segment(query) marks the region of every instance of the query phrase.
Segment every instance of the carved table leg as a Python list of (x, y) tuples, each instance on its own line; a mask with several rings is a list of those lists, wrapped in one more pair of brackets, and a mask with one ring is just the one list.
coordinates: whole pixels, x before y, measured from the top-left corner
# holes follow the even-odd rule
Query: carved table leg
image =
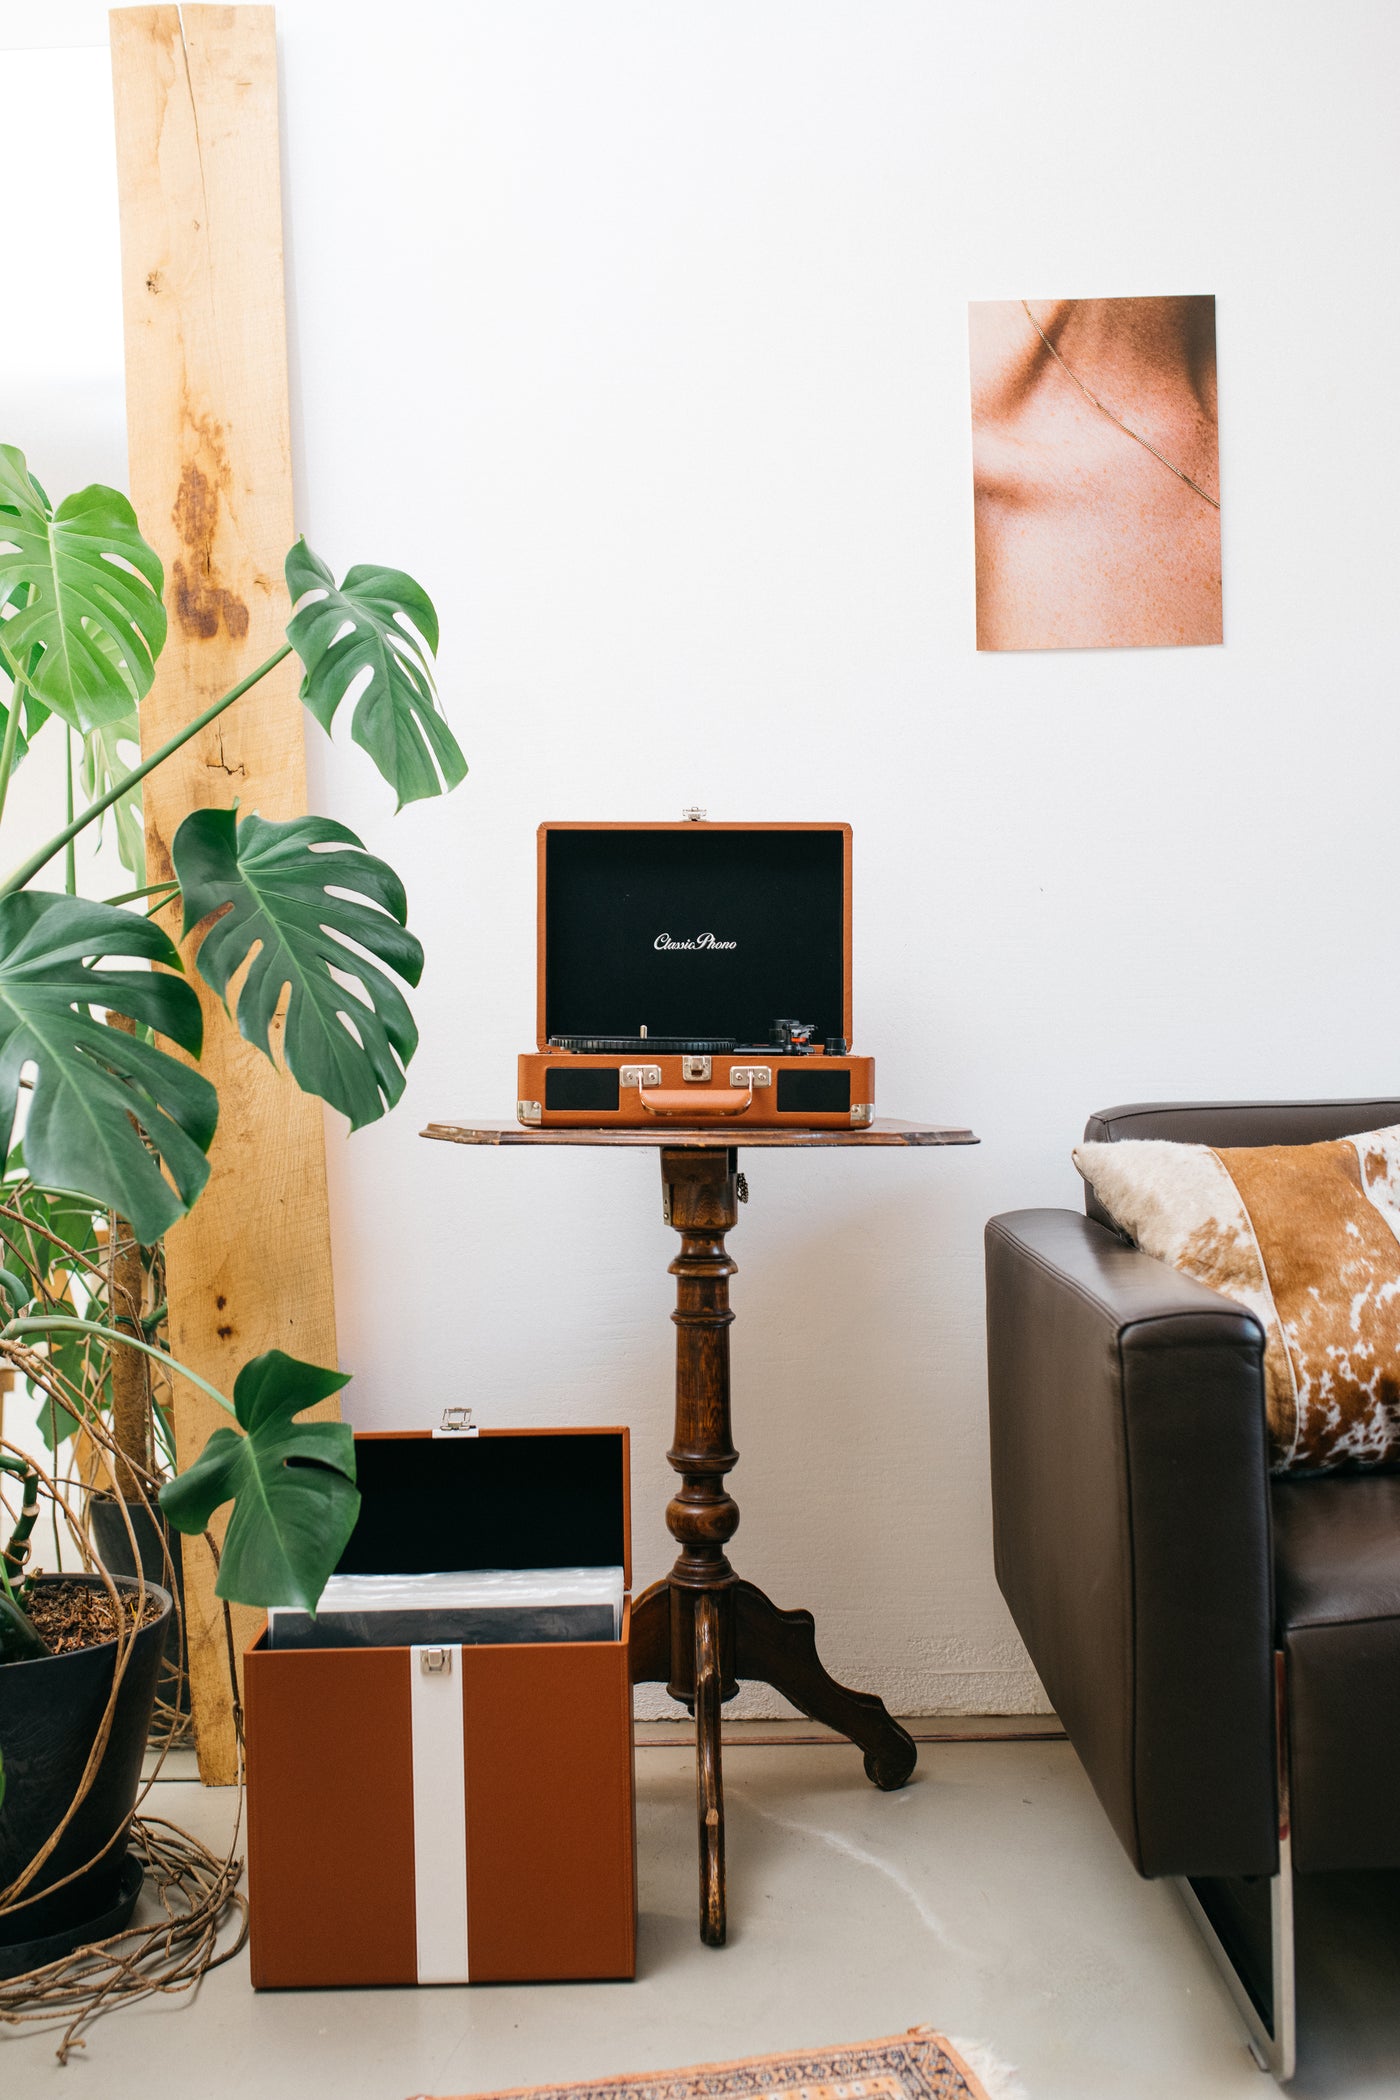
[(917, 1747), (875, 1696), (842, 1688), (818, 1661), (811, 1613), (779, 1610), (755, 1586), (738, 1580), (724, 1550), (740, 1519), (724, 1478), (737, 1462), (730, 1421), (728, 1284), (736, 1266), (725, 1250), (725, 1236), (737, 1216), (737, 1155), (731, 1147), (708, 1149), (662, 1148), (661, 1161), (666, 1220), (681, 1234), (681, 1251), (669, 1268), (677, 1278), (675, 1443), (667, 1456), (681, 1483), (666, 1510), (668, 1527), (681, 1549), (669, 1575), (641, 1595), (631, 1614), (633, 1682), (662, 1682), (696, 1717), (701, 1938), (718, 1947), (726, 1938), (724, 1842), (720, 1720), (722, 1703), (736, 1696), (739, 1677), (768, 1682), (813, 1719), (834, 1727), (864, 1749), (866, 1774), (883, 1790), (903, 1786), (914, 1768)]
[(737, 1592), (736, 1670), (739, 1677), (767, 1682), (812, 1720), (829, 1726), (863, 1749), (866, 1775), (882, 1790), (896, 1790), (908, 1782), (917, 1761), (917, 1745), (875, 1695), (842, 1687), (828, 1674), (817, 1656), (813, 1616), (805, 1609), (781, 1610), (757, 1587), (741, 1580)]
[(631, 1618), (631, 1671), (633, 1683), (667, 1682), (671, 1675), (670, 1581), (664, 1578), (650, 1586), (634, 1603)]
[(700, 1857), (700, 1931), (703, 1942), (714, 1947), (724, 1945), (726, 1932), (724, 1833), (721, 1752), (720, 1623), (717, 1598), (703, 1593), (695, 1599), (695, 1707), (697, 1762), (697, 1803)]
[(736, 1267), (725, 1250), (725, 1232), (736, 1221), (737, 1166), (731, 1149), (661, 1151), (666, 1218), (682, 1235), (680, 1253), (670, 1266), (677, 1280), (676, 1408), (674, 1442), (668, 1457), (681, 1482), (667, 1509), (667, 1525), (681, 1549), (669, 1575), (649, 1588), (633, 1607), (632, 1668), (634, 1682), (659, 1681), (696, 1715), (701, 1861), (701, 1935), (708, 1945), (723, 1945), (726, 1933), (720, 1726), (720, 1704), (735, 1695), (733, 1603), (737, 1579), (723, 1549), (739, 1524), (739, 1509), (725, 1488), (725, 1476), (738, 1460), (732, 1445), (729, 1410), (728, 1282)]

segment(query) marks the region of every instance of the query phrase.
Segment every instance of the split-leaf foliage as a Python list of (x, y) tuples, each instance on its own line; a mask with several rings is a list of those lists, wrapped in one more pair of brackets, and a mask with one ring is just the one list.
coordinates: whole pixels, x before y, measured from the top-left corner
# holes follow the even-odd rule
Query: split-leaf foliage
[[(123, 1337), (53, 1298), (38, 1224), (53, 1217), (90, 1238), (104, 1212), (150, 1247), (195, 1203), (208, 1177), (218, 1100), (198, 1069), (203, 1019), (180, 953), (156, 916), (178, 906), (198, 974), (227, 1003), (242, 1035), (272, 1058), (272, 1021), (286, 997), (282, 1049), (288, 1081), (339, 1109), (354, 1130), (380, 1117), (401, 1098), (418, 1033), (403, 990), (417, 985), (424, 964), (399, 877), (343, 825), (316, 815), (278, 822), (233, 807), (194, 810), (174, 835), (172, 879), (147, 887), (140, 821), (140, 781), (294, 649), (302, 662), (301, 699), (327, 733), (345, 705), (353, 735), (394, 792), (397, 806), (456, 787), (467, 767), (435, 686), (438, 614), (423, 587), (397, 568), (359, 564), (341, 579), (300, 540), (287, 556), (288, 643), (151, 756), (138, 762), (140, 706), (152, 686), (166, 635), (162, 566), (124, 495), (96, 484), (53, 506), (17, 447), (0, 445), (0, 815), (16, 768), (50, 720), (67, 734), (86, 806), (0, 885), (0, 1138), (5, 1158), (23, 1131), (23, 1189), (36, 1229), (8, 1217), (0, 1234), (0, 1333), (45, 1339), (55, 1365)], [(343, 1375), (273, 1350), (246, 1363), (225, 1406), (232, 1420), (161, 1494), (176, 1526), (200, 1531), (225, 1502), (234, 1504), (221, 1562), (219, 1593), (246, 1602), (314, 1605), (356, 1519), (353, 1442), (343, 1425), (298, 1418), (345, 1383)], [(53, 883), (56, 864), (78, 833), (110, 814), (137, 890), (113, 905), (81, 898)], [(134, 1344), (168, 1361), (154, 1340)], [(50, 1434), (66, 1433), (52, 1408)]]

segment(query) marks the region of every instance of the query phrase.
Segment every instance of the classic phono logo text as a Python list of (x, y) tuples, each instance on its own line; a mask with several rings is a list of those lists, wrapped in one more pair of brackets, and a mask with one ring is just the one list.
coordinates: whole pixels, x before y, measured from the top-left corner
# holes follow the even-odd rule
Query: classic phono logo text
[(720, 939), (711, 932), (705, 932), (695, 937), (675, 940), (667, 933), (660, 933), (653, 942), (654, 950), (733, 950), (737, 948), (737, 941)]

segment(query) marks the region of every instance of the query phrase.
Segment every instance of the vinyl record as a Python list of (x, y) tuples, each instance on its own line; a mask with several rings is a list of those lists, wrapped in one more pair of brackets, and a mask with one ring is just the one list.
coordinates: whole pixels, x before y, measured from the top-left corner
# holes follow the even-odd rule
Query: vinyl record
[(593, 1055), (618, 1055), (677, 1054), (690, 1055), (723, 1054), (735, 1049), (735, 1038), (610, 1037), (556, 1036), (549, 1039), (549, 1048)]

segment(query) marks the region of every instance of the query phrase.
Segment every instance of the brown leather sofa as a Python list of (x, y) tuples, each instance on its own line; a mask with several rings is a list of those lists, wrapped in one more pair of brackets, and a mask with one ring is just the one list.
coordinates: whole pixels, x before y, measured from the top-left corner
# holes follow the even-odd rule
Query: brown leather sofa
[[(1246, 1310), (1129, 1246), (1089, 1194), (1086, 1214), (1036, 1209), (993, 1218), (986, 1232), (992, 1478), (997, 1579), (1043, 1683), (1130, 1858), (1143, 1876), (1175, 1876), (1233, 1989), (1261, 2059), (1285, 2079), (1293, 2070), (1292, 1873), (1400, 1864), (1400, 1473), (1271, 1480), (1265, 1434), (1262, 1330)], [(1309, 1143), (1400, 1122), (1400, 1102), (1139, 1104), (1092, 1116), (1087, 1139), (1160, 1138), (1228, 1146)]]

